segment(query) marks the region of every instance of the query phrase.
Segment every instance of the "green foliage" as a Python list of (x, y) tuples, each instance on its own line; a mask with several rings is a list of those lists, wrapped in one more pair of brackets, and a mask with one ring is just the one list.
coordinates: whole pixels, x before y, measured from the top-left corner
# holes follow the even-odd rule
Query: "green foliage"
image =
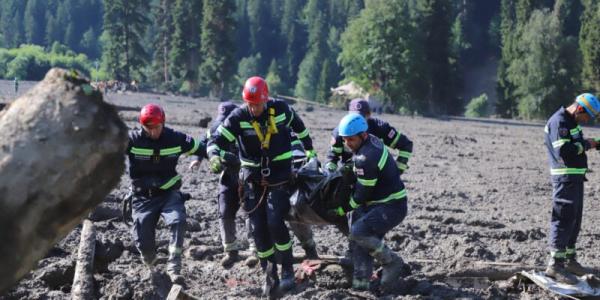
[(76, 69), (89, 76), (91, 68), (91, 64), (84, 54), (75, 55), (71, 50), (65, 53), (55, 52), (46, 53), (42, 47), (35, 45), (23, 45), (19, 48), (9, 49), (0, 49), (0, 78), (11, 79), (15, 77), (25, 80), (41, 80), (50, 68), (55, 67), (59, 67), (67, 69)]
[(489, 103), (487, 94), (484, 93), (477, 97), (472, 99), (471, 100), (468, 104), (466, 108), (465, 115), (467, 117), (484, 117), (488, 116), (489, 107)]
[(283, 94), (283, 88), (281, 78), (279, 75), (278, 65), (276, 60), (272, 60), (266, 77), (265, 78), (268, 84), (270, 94), (273, 95)]
[(597, 45), (600, 45), (600, 6), (596, 1), (588, 0), (584, 1), (585, 8), (582, 19), (582, 21), (579, 44), (582, 54), (583, 60), (581, 77), (583, 81), (583, 87), (589, 90), (600, 91), (600, 47)]

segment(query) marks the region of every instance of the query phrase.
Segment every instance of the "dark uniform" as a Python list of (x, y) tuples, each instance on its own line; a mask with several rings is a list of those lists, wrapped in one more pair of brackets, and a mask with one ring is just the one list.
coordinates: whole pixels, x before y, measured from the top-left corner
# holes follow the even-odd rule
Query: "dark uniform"
[(200, 159), (206, 155), (206, 146), (188, 135), (164, 127), (159, 139), (153, 140), (141, 129), (130, 132), (127, 153), (129, 160), (129, 172), (132, 182), (132, 215), (134, 223), (133, 234), (136, 246), (147, 264), (153, 264), (156, 256), (155, 237), (155, 230), (158, 218), (162, 215), (171, 232), (171, 238), (169, 246), (169, 258), (168, 271), (174, 271), (179, 272), (186, 219), (186, 214), (183, 197), (179, 190), (181, 186), (181, 175), (177, 174), (176, 167), (179, 158), (182, 154), (195, 155)]
[[(293, 277), (292, 242), (283, 218), (288, 212), (290, 206), (289, 199), (290, 195), (288, 185), (290, 179), (292, 167), (292, 156), (290, 133), (290, 129), (294, 131), (307, 151), (314, 151), (308, 130), (298, 115), (283, 101), (271, 99), (265, 103), (266, 109), (257, 119), (252, 116), (247, 106), (243, 106), (234, 110), (222, 125), (218, 127), (217, 133), (208, 145), (213, 143), (221, 149), (225, 149), (237, 141), (240, 152), (241, 168), (240, 176), (243, 182), (247, 183), (246, 193), (244, 197), (244, 209), (249, 212), (253, 227), (253, 234), (257, 249), (257, 255), (261, 261), (261, 265), (266, 269), (268, 260), (275, 263), (275, 249), (280, 254), (283, 278)], [(221, 154), (214, 149), (209, 154), (210, 158)]]
[[(240, 207), (240, 202), (238, 190), (238, 169), (226, 168), (221, 174), (219, 180), (219, 192), (218, 199), (220, 230), (221, 238), (225, 252), (237, 251), (241, 249), (241, 244), (237, 241), (236, 234), (235, 216)], [(222, 125), (225, 120), (233, 110), (235, 110), (238, 106), (230, 102), (225, 102), (219, 105), (219, 115), (211, 125), (206, 137), (207, 145), (212, 137), (216, 136), (218, 127)], [(224, 149), (219, 148), (216, 144), (213, 143), (208, 147), (207, 152), (220, 152), (222, 150), (238, 155), (239, 150), (235, 143), (230, 144)]]
[[(405, 135), (398, 131), (388, 123), (377, 118), (372, 117), (367, 119), (368, 129), (368, 133), (381, 139), (385, 145), (393, 149), (398, 149), (399, 151), (396, 163), (401, 172), (404, 172), (408, 167), (407, 163), (412, 154), (413, 144)], [(349, 161), (352, 156), (352, 153), (344, 149), (343, 140), (339, 135), (337, 126), (332, 132), (331, 146), (327, 156), (329, 163), (337, 165), (341, 158), (342, 163)]]
[(369, 135), (357, 152), (353, 157), (354, 169), (357, 179), (350, 201), (345, 206), (338, 209), (340, 214), (352, 209), (350, 236), (354, 267), (353, 287), (366, 288), (372, 273), (373, 265), (373, 258), (378, 259), (384, 267), (384, 274), (382, 281), (391, 279), (385, 277), (386, 266), (394, 265), (394, 274), (402, 264), (401, 259), (392, 251), (383, 244), (383, 236), (402, 221), (407, 213), (407, 199), (405, 187), (400, 178), (400, 171), (393, 159), (389, 154), (387, 147), (375, 136)]
[(567, 113), (564, 106), (552, 115), (545, 128), (545, 145), (547, 149), (550, 165), (551, 180), (553, 187), (553, 205), (549, 243), (552, 257), (562, 259), (575, 257), (575, 246), (581, 226), (583, 203), (583, 194), (585, 175), (587, 168), (587, 157), (585, 151), (591, 147), (584, 139), (582, 130), (572, 115)]

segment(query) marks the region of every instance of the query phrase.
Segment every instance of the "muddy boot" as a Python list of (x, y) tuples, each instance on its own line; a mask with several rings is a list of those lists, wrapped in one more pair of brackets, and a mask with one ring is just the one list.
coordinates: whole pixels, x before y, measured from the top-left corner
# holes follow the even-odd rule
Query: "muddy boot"
[(367, 279), (353, 278), (352, 283), (352, 289), (356, 290), (363, 291), (369, 290), (369, 280)]
[(282, 278), (279, 284), (278, 290), (278, 294), (281, 296), (295, 288), (295, 275), (292, 268), (292, 270), (282, 271)]
[(141, 257), (144, 264), (145, 265), (151, 270), (153, 270), (155, 265), (156, 265), (157, 259), (156, 255), (154, 254), (145, 254), (147, 255), (142, 254)]
[(381, 289), (383, 292), (390, 291), (395, 286), (398, 281), (399, 276), (401, 275), (404, 262), (399, 256), (386, 246), (382, 244), (380, 248), (371, 253), (372, 256), (380, 262), (383, 268), (381, 279)]
[(277, 268), (275, 264), (269, 261), (265, 269), (265, 282), (263, 285), (262, 290), (263, 296), (267, 297), (270, 299), (276, 298), (277, 294), (277, 289), (279, 285), (279, 279), (277, 273)]
[(567, 258), (564, 265), (566, 270), (567, 271), (578, 276), (582, 276), (587, 274), (591, 274), (592, 272), (591, 270), (587, 268), (582, 266), (574, 257), (571, 258)]
[(251, 244), (249, 248), (249, 255), (244, 262), (246, 266), (251, 267), (253, 267), (258, 264), (259, 260), (257, 256), (256, 255), (256, 251), (257, 253), (256, 247), (252, 241)]
[(184, 281), (182, 276), (181, 275), (181, 254), (177, 251), (171, 251), (169, 258), (167, 262), (167, 274), (173, 284), (183, 284)]
[(228, 268), (232, 266), (233, 264), (239, 260), (239, 255), (237, 250), (233, 250), (235, 251), (231, 251), (225, 252), (225, 253), (224, 257), (221, 259), (220, 263), (224, 268)]
[(316, 243), (312, 239), (302, 244), (302, 248), (304, 249), (305, 253), (305, 259), (319, 259), (318, 253), (316, 249)]
[(565, 265), (565, 258), (552, 258), (545, 272), (546, 275), (555, 279), (556, 281), (572, 285), (576, 284), (578, 281), (577, 277), (573, 274), (566, 270)]

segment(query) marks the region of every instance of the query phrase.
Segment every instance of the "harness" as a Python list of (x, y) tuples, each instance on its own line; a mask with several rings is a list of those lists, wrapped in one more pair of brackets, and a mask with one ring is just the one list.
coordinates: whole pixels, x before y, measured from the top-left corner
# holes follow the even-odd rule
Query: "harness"
[(258, 121), (254, 120), (250, 123), (255, 131), (261, 145), (261, 152), (262, 152), (260, 165), (261, 169), (261, 174), (263, 179), (270, 175), (270, 160), (267, 154), (267, 151), (269, 148), (272, 135), (278, 133), (275, 120), (275, 109), (271, 107), (272, 108), (268, 108), (268, 122), (264, 132), (263, 131)]

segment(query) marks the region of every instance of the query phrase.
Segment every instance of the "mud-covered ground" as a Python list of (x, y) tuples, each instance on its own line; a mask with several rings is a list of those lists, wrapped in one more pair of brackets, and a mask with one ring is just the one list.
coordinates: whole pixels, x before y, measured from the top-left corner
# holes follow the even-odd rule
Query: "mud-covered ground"
[[(519, 285), (515, 288), (509, 283), (507, 270), (529, 269), (545, 265), (548, 227), (551, 207), (551, 189), (546, 154), (543, 145), (543, 124), (504, 120), (439, 119), (378, 114), (414, 141), (414, 155), (410, 161), (410, 169), (403, 177), (409, 192), (409, 213), (406, 219), (386, 236), (386, 243), (409, 263), (412, 271), (399, 280), (397, 291), (388, 297), (399, 299), (507, 298), (512, 299), (547, 299), (553, 297), (536, 287)], [(192, 159), (185, 157), (180, 162), (179, 170), (184, 178), (183, 191), (191, 193), (193, 198), (186, 203), (188, 215), (188, 231), (186, 235), (183, 274), (186, 279), (188, 293), (205, 299), (241, 298), (258, 298), (263, 277), (259, 267), (250, 268), (240, 261), (228, 270), (220, 266), (221, 246), (218, 232), (217, 191), (217, 177), (209, 172), (205, 161), (198, 171), (191, 171), (186, 167)], [(120, 199), (128, 190), (127, 174), (123, 174), (123, 180), (92, 215), (96, 225), (98, 242), (95, 281), (98, 299), (165, 299), (171, 285), (165, 274), (152, 277), (142, 264), (132, 242), (130, 229), (120, 218)], [(63, 299), (69, 297), (80, 232), (80, 226), (55, 246), (23, 280), (0, 299)], [(106, 100), (118, 106), (123, 119), (133, 128), (139, 107), (149, 102), (157, 102), (164, 106), (167, 114), (167, 125), (198, 137), (204, 134), (207, 129), (200, 126), (201, 120), (215, 113), (218, 103), (204, 99), (140, 93), (107, 94)], [(598, 192), (600, 153), (589, 151), (590, 171), (586, 188), (583, 226), (577, 248), (581, 262), (600, 270), (599, 237), (600, 204), (596, 196)], [(316, 275), (318, 280), (299, 285), (286, 299), (370, 299), (378, 296), (368, 293), (351, 291), (340, 267), (330, 266)], [(296, 104), (297, 110), (310, 130), (320, 158), (325, 159), (331, 131), (343, 115), (344, 111)], [(323, 254), (341, 255), (346, 248), (346, 240), (332, 227), (314, 227), (319, 252)], [(161, 221), (157, 235), (159, 252), (163, 259), (167, 254), (168, 230)], [(0, 86), (0, 101), (6, 102), (13, 98), (12, 81), (1, 81)], [(587, 137), (600, 137), (600, 129), (583, 127)], [(243, 231), (243, 219), (239, 214), (238, 230)], [(21, 82), (21, 92), (32, 83)], [(295, 252), (303, 253), (299, 246), (295, 246)], [(164, 258), (159, 267), (164, 269)]]

